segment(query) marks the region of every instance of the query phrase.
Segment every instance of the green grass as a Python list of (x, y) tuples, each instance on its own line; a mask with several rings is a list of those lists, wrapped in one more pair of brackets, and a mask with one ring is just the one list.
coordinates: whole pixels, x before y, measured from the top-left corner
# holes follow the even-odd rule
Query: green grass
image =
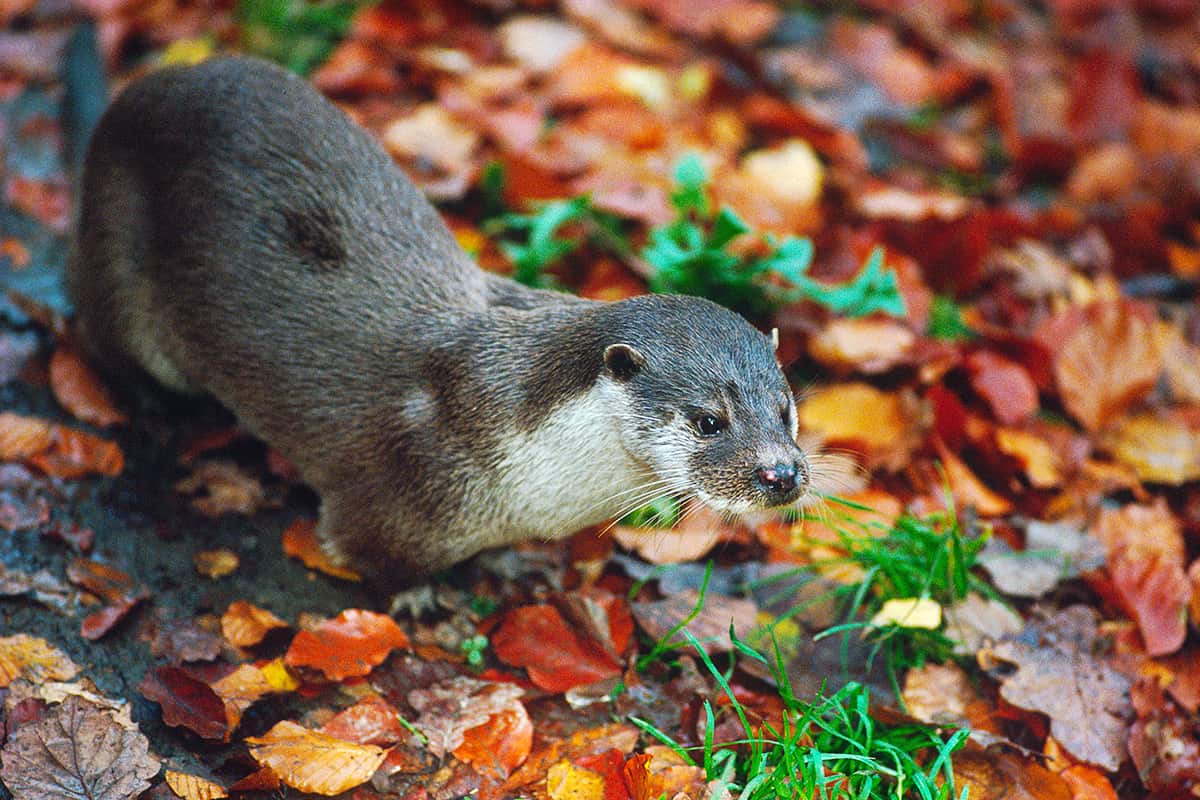
[[(737, 652), (766, 664), (774, 675), (783, 709), (779, 719), (752, 724), (753, 713), (736, 699), (725, 673), (720, 670), (693, 635), (683, 631), (739, 721), (744, 735), (735, 741), (715, 742), (716, 717), (711, 702), (705, 699), (705, 738), (702, 746), (686, 747), (642, 719), (630, 719), (647, 734), (671, 747), (690, 764), (704, 767), (708, 781), (719, 781), (731, 797), (740, 800), (772, 800), (776, 798), (920, 798), (924, 800), (956, 800), (952, 754), (963, 745), (970, 731), (963, 729), (944, 736), (933, 727), (919, 724), (885, 725), (871, 718), (869, 689), (853, 681), (832, 694), (819, 693), (809, 701), (793, 694), (783, 658), (778, 655), (772, 660), (737, 639), (731, 629), (731, 640)], [(966, 799), (966, 789), (956, 798)]]
[(325, 60), (333, 48), (348, 34), (353, 16), (360, 10), (372, 4), (374, 0), (237, 0), (236, 17), (241, 31), (242, 45), (247, 52), (269, 59), (301, 75), (306, 75)]

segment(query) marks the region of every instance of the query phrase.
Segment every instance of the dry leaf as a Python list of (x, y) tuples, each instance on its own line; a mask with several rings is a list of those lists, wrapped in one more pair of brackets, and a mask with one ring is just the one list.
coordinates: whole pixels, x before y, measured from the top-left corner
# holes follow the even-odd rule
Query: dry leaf
[(437, 103), (427, 103), (418, 107), (410, 114), (392, 121), (382, 133), (383, 144), (393, 155), (406, 159), (423, 159), (447, 172), (458, 173), (467, 167), (480, 142), (480, 137), (477, 132), (459, 122)]
[(929, 663), (910, 669), (904, 677), (903, 700), (908, 712), (918, 719), (931, 724), (961, 724), (966, 717), (968, 706), (976, 698), (976, 694), (966, 673), (958, 665), (951, 663), (944, 665)]
[(1127, 757), (1125, 742), (1128, 721), (1133, 714), (1128, 695), (1131, 681), (1097, 657), (1096, 612), (1087, 606), (1073, 606), (1042, 622), (1030, 623), (1020, 636), (1002, 641), (990, 650), (981, 651), (980, 658), (991, 657), (1014, 664), (1017, 672), (1001, 678), (1001, 695), (1008, 702), (1018, 707), (1046, 714), (1050, 719), (1052, 736), (1075, 758), (1115, 772)]
[(577, 731), (566, 739), (553, 741), (531, 755), (524, 765), (515, 771), (504, 784), (504, 789), (510, 792), (545, 780), (549, 767), (563, 759), (577, 761), (612, 750), (627, 754), (631, 752), (639, 739), (638, 729), (624, 723), (610, 723), (593, 728), (587, 728)]
[(593, 771), (575, 765), (564, 759), (552, 765), (546, 774), (546, 791), (551, 800), (606, 800), (606, 783), (603, 776)]
[(65, 654), (44, 640), (23, 634), (16, 634), (12, 636), (0, 638), (0, 688), (6, 687), (15, 680), (20, 679), (36, 684), (48, 681), (66, 681), (71, 679), (79, 672), (79, 667)]
[(683, 797), (699, 797), (705, 789), (705, 774), (703, 768), (689, 765), (672, 749), (663, 745), (651, 745), (641, 754), (629, 759), (625, 767), (625, 775), (633, 800), (656, 800), (662, 797), (672, 798), (683, 792)]
[(999, 451), (1020, 461), (1028, 481), (1033, 488), (1044, 489), (1056, 487), (1062, 483), (1062, 460), (1058, 452), (1046, 440), (1035, 434), (1014, 428), (998, 427), (994, 430), (995, 443)]
[[(728, 651), (733, 647), (729, 635), (731, 624), (739, 638), (746, 641), (757, 624), (758, 608), (752, 601), (728, 597), (709, 591), (698, 613), (686, 627), (709, 654)], [(653, 640), (660, 641), (696, 608), (699, 594), (696, 590), (689, 589), (658, 601), (633, 603), (633, 613), (639, 624)], [(681, 631), (669, 641), (691, 647)]]
[(802, 402), (797, 409), (801, 429), (819, 434), (827, 444), (845, 446), (863, 452), (869, 469), (876, 466), (891, 470), (900, 469), (908, 463), (911, 451), (922, 434), (920, 425), (914, 417), (912, 406), (900, 392), (884, 392), (864, 383), (845, 383), (824, 387)]
[(1185, 553), (1183, 536), (1179, 521), (1160, 496), (1153, 505), (1127, 505), (1119, 509), (1104, 509), (1094, 531), (1108, 550), (1108, 571), (1119, 597), (1137, 623), (1149, 655), (1156, 656), (1172, 653), (1182, 645), (1186, 634), (1186, 607), (1191, 595), (1191, 586), (1185, 574)]
[(308, 730), (293, 722), (284, 720), (278, 723), (262, 737), (248, 737), (245, 741), (250, 747), (250, 754), (260, 766), (268, 768), (286, 785), (299, 790), (327, 796), (334, 796), (360, 785), (370, 779), (383, 761), (387, 752), (377, 746), (353, 744), (316, 731)]
[(941, 463), (955, 503), (963, 507), (973, 508), (981, 517), (996, 517), (1009, 513), (1012, 509), (1012, 504), (1005, 498), (992, 491), (972, 472), (968, 466), (943, 443), (939, 437), (934, 437), (934, 445)]
[(191, 475), (177, 482), (174, 487), (176, 491), (194, 496), (191, 503), (195, 509), (206, 516), (215, 517), (228, 513), (247, 515), (255, 514), (264, 504), (265, 495), (262, 485), (255, 477), (247, 473), (233, 461), (215, 459), (202, 461), (194, 467)]
[(233, 574), (239, 567), (239, 557), (235, 552), (227, 548), (218, 549), (199, 551), (193, 555), (193, 562), (198, 573), (203, 576), (215, 580)]
[(1134, 310), (1129, 302), (1101, 302), (1085, 308), (1083, 321), (1065, 341), (1048, 342), (1055, 352), (1054, 373), (1063, 403), (1071, 414), (1089, 430), (1098, 431), (1149, 393), (1162, 370), (1162, 360), (1157, 347), (1151, 322)]
[(319, 670), (330, 680), (339, 681), (349, 677), (364, 676), (384, 661), (392, 649), (409, 647), (409, 639), (390, 616), (359, 609), (348, 609), (333, 619), (324, 621), (311, 631), (302, 630), (294, 638), (284, 658), (284, 663), (290, 667), (308, 667)]
[(531, 749), (534, 731), (533, 724), (523, 704), (514, 700), (503, 709), (483, 723), (463, 732), (463, 742), (453, 750), (453, 755), (460, 760), (471, 765), (480, 772), (504, 779), (527, 759)]
[(118, 445), (83, 432), (37, 419), (4, 412), (0, 416), (0, 461), (22, 461), (52, 476), (69, 479), (75, 479), (94, 474), (111, 477), (120, 474), (124, 466), (124, 455)]
[(942, 609), (940, 604), (928, 598), (908, 598), (898, 599), (894, 598), (886, 601), (870, 621), (870, 625), (876, 627), (895, 625), (905, 628), (913, 628), (935, 630), (942, 624)]
[(1025, 550), (1015, 552), (1002, 538), (994, 537), (988, 541), (978, 560), (991, 577), (995, 586), (1006, 595), (1034, 598), (1043, 596), (1064, 581), (1079, 576), (1082, 572), (1099, 568), (1104, 562), (1104, 546), (1097, 538), (1088, 534), (1080, 523), (1067, 520), (1051, 523), (1030, 520), (1026, 529)]
[[(1121, 462), (1129, 466), (1142, 481), (1178, 486), (1191, 481), (1200, 480), (1200, 430), (1194, 430), (1177, 418), (1169, 415), (1144, 413), (1131, 415), (1119, 420), (1104, 436), (1105, 447)], [(1200, 361), (1195, 367), (1200, 371)]]
[(282, 546), (286, 555), (300, 559), (308, 567), (340, 579), (352, 581), (362, 581), (361, 576), (352, 570), (333, 563), (321, 546), (315, 534), (315, 524), (312, 520), (296, 519), (283, 533)]
[(185, 800), (219, 800), (229, 796), (223, 787), (212, 781), (193, 775), (166, 769), (165, 776), (166, 783), (174, 793)]
[(160, 705), (164, 724), (172, 726), (181, 726), (187, 728), (203, 739), (216, 740), (227, 740), (233, 728), (223, 701), (210, 686), (197, 678), (183, 667), (163, 666), (147, 672), (139, 687), (142, 695)]
[(401, 723), (399, 713), (396, 708), (378, 695), (369, 695), (357, 703), (339, 712), (321, 728), (322, 732), (343, 740), (359, 744), (371, 744), (381, 746), (391, 746), (407, 738), (408, 733)]
[(635, 552), (650, 563), (665, 564), (693, 561), (707, 554), (720, 540), (729, 526), (717, 511), (698, 505), (687, 509), (681, 522), (673, 529), (649, 528), (638, 528), (622, 526), (614, 527), (613, 536), (622, 547)]
[(238, 647), (250, 647), (258, 645), (270, 630), (288, 627), (287, 623), (269, 611), (240, 600), (232, 602), (221, 618), (221, 630), (226, 639), (232, 644)]
[(986, 598), (975, 592), (970, 592), (965, 599), (944, 609), (946, 625), (944, 631), (946, 635), (955, 641), (954, 651), (957, 655), (972, 656), (988, 642), (1018, 633), (1023, 628), (1023, 620), (1012, 608), (993, 598)]
[(131, 730), (117, 721), (112, 712), (77, 696), (69, 696), (59, 705), (52, 706), (40, 720), (23, 725), (10, 735), (0, 754), (3, 764), (0, 775), (6, 787), (18, 798), (53, 798), (57, 800), (131, 800), (150, 787), (148, 780), (158, 774), (160, 764), (149, 752), (149, 742), (135, 727)]
[(575, 26), (549, 16), (519, 15), (510, 18), (496, 30), (506, 56), (532, 72), (545, 73), (553, 71), (569, 54), (586, 40), (584, 33)]
[(506, 664), (526, 668), (533, 684), (549, 692), (562, 692), (620, 674), (620, 663), (602, 644), (584, 636), (569, 625), (556, 608), (547, 604), (516, 608), (509, 612), (491, 637), (491, 643), (498, 658)]
[(50, 386), (57, 402), (76, 418), (100, 427), (126, 423), (128, 418), (116, 408), (109, 392), (95, 372), (86, 364), (77, 348), (69, 340), (61, 342), (52, 355), (49, 366)]
[(236, 729), (245, 711), (259, 699), (269, 694), (281, 691), (273, 681), (265, 674), (263, 670), (252, 664), (241, 664), (233, 672), (210, 684), (211, 691), (220, 699), (224, 706), (227, 727), (229, 731)]
[(808, 341), (809, 351), (813, 358), (832, 369), (846, 371), (855, 370), (867, 374), (883, 373), (908, 360), (916, 337), (910, 328), (895, 320), (875, 317), (861, 318), (834, 317)]

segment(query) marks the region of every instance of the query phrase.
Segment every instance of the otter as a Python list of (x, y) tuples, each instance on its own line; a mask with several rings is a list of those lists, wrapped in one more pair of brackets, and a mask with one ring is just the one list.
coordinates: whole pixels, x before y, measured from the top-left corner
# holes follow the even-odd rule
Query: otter
[(436, 211), (371, 136), (303, 80), (264, 61), (226, 56), (194, 66), (161, 68), (129, 85), (104, 113), (88, 145), (67, 280), (80, 340), (93, 360), (117, 382), (146, 376), (176, 393), (210, 393), (250, 430), (290, 459), (321, 498), (318, 536), (336, 561), (371, 576), (402, 583), (454, 564), (482, 550), (530, 538), (554, 539), (622, 514), (658, 495), (687, 495), (728, 513), (791, 504), (807, 491), (810, 467), (796, 441), (797, 411), (770, 338), (719, 304), (695, 297), (650, 295), (608, 304), (526, 287), (480, 269), (458, 244)]

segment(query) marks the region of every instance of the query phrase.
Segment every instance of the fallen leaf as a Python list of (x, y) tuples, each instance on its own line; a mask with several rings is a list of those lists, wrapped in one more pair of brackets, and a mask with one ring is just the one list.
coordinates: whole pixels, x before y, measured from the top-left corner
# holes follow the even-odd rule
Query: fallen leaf
[(856, 371), (867, 374), (880, 374), (908, 361), (917, 336), (906, 325), (895, 320), (875, 317), (857, 318), (834, 317), (809, 339), (808, 347), (810, 356), (833, 370)]
[(657, 800), (662, 797), (674, 797), (682, 793), (684, 797), (699, 797), (705, 788), (705, 774), (703, 768), (687, 764), (674, 750), (663, 745), (650, 745), (642, 754), (631, 757), (625, 766), (625, 774), (632, 800)]
[(1066, 580), (1079, 576), (1082, 572), (1099, 568), (1104, 562), (1105, 553), (1103, 543), (1085, 530), (1080, 523), (1067, 520), (1051, 523), (1031, 520), (1026, 527), (1025, 550), (1016, 552), (1000, 537), (991, 538), (977, 559), (989, 574), (996, 588), (1008, 595), (1033, 598), (1041, 597)]
[(394, 648), (409, 648), (409, 639), (390, 616), (359, 609), (348, 609), (333, 619), (324, 621), (314, 629), (300, 631), (293, 640), (284, 658), (284, 663), (290, 667), (309, 667), (320, 671), (330, 680), (339, 681), (349, 677), (365, 676), (376, 666), (382, 663)]
[(900, 469), (908, 463), (912, 449), (921, 437), (921, 426), (915, 418), (912, 404), (899, 392), (883, 392), (866, 383), (843, 383), (824, 387), (800, 403), (797, 410), (801, 429), (819, 434), (827, 445), (848, 447), (864, 454), (868, 468), (880, 467), (890, 470)]
[(381, 746), (390, 746), (404, 740), (409, 734), (400, 721), (400, 715), (396, 708), (378, 695), (369, 695), (353, 705), (339, 712), (330, 720), (322, 726), (321, 731), (333, 737), (358, 744), (371, 744)]
[(593, 728), (585, 728), (572, 733), (567, 739), (552, 741), (532, 754), (522, 766), (515, 771), (504, 784), (504, 790), (512, 792), (544, 781), (551, 766), (561, 760), (578, 761), (590, 756), (596, 756), (611, 750), (626, 754), (632, 751), (639, 739), (638, 729), (624, 723), (610, 723)]
[(293, 722), (285, 720), (278, 723), (262, 737), (248, 737), (245, 741), (250, 747), (250, 754), (260, 766), (268, 768), (286, 785), (298, 790), (333, 797), (368, 781), (385, 759), (386, 751), (376, 746), (353, 744), (316, 731), (308, 730)]
[(538, 687), (550, 692), (561, 692), (620, 674), (620, 665), (600, 644), (582, 637), (567, 624), (558, 610), (547, 604), (516, 608), (509, 612), (491, 637), (491, 644), (498, 658), (506, 664), (527, 669), (531, 681)]
[(549, 16), (517, 15), (508, 19), (496, 31), (506, 56), (535, 74), (552, 72), (569, 54), (586, 40), (585, 34), (574, 25)]
[(1007, 605), (993, 598), (986, 598), (976, 592), (970, 592), (965, 599), (945, 608), (944, 613), (946, 623), (944, 631), (947, 636), (955, 641), (954, 653), (958, 655), (970, 656), (979, 651), (986, 643), (1016, 634), (1022, 629), (1023, 621), (1019, 614)]
[(79, 672), (79, 667), (65, 654), (44, 640), (24, 634), (16, 634), (8, 637), (0, 637), (0, 688), (6, 687), (15, 680), (20, 679), (36, 684), (48, 681), (69, 681)]
[(1017, 459), (1021, 464), (1030, 485), (1037, 489), (1046, 489), (1058, 486), (1063, 482), (1062, 469), (1062, 460), (1059, 453), (1048, 441), (1028, 431), (1005, 427), (997, 427), (994, 431), (994, 439), (1000, 452)]
[(76, 696), (70, 696), (59, 705), (52, 706), (39, 721), (23, 725), (9, 736), (0, 754), (0, 777), (9, 791), (19, 798), (55, 798), (59, 800), (131, 800), (150, 787), (149, 779), (157, 775), (161, 764), (149, 752), (149, 741), (135, 728), (130, 730), (117, 721), (111, 711)]
[(239, 557), (235, 552), (227, 548), (218, 549), (199, 551), (193, 555), (193, 562), (198, 573), (203, 576), (215, 580), (233, 574), (239, 567)]
[(81, 623), (80, 632), (82, 637), (91, 641), (96, 641), (107, 634), (150, 594), (146, 589), (136, 595), (122, 598), (100, 610), (85, 617)]
[(315, 534), (315, 523), (311, 520), (297, 519), (284, 531), (282, 545), (286, 555), (300, 559), (307, 567), (344, 580), (361, 581), (361, 577), (357, 572), (333, 563), (322, 548)]
[(150, 627), (149, 634), (150, 646), (151, 653), (158, 658), (164, 658), (174, 665), (184, 662), (211, 661), (221, 653), (222, 641), (212, 628), (212, 618), (170, 617), (160, 614), (155, 619)]
[(1081, 324), (1063, 341), (1047, 341), (1054, 354), (1054, 374), (1061, 398), (1068, 411), (1089, 430), (1095, 431), (1102, 428), (1149, 393), (1162, 370), (1162, 360), (1156, 344), (1151, 321), (1135, 311), (1129, 302), (1100, 302), (1083, 309)]
[(118, 445), (80, 431), (8, 412), (0, 412), (0, 461), (23, 461), (49, 475), (67, 479), (74, 479), (93, 474), (111, 477), (120, 474), (124, 466), (124, 455)]
[(217, 517), (229, 513), (252, 515), (261, 508), (265, 500), (265, 493), (260, 482), (231, 460), (203, 460), (194, 467), (191, 475), (177, 482), (174, 486), (175, 490), (184, 494), (193, 495), (192, 506), (201, 513), (210, 517)]
[(969, 467), (942, 442), (940, 438), (934, 436), (934, 446), (940, 460), (955, 503), (963, 507), (973, 508), (982, 517), (996, 517), (1009, 513), (1012, 509), (1011, 502), (991, 490), (974, 474)]
[(906, 672), (902, 694), (905, 708), (916, 718), (927, 723), (943, 725), (960, 725), (966, 717), (968, 706), (977, 696), (966, 673), (958, 665), (951, 663), (944, 665), (928, 663), (920, 667), (915, 667)]
[(191, 774), (179, 772), (167, 769), (165, 773), (165, 780), (167, 784), (174, 793), (185, 800), (219, 800), (229, 796), (225, 789), (217, 783)]
[(223, 702), (227, 727), (230, 732), (237, 728), (245, 711), (258, 700), (269, 694), (296, 688), (280, 688), (277, 682), (273, 681), (264, 670), (252, 664), (242, 664), (228, 674), (210, 684), (211, 691)]
[[(739, 638), (747, 639), (757, 624), (758, 608), (752, 601), (724, 596), (710, 591), (706, 595), (698, 613), (686, 627), (708, 653), (724, 652), (734, 648), (728, 634), (732, 625)], [(633, 607), (634, 615), (640, 625), (653, 640), (660, 641), (680, 622), (687, 618), (698, 605), (699, 592), (689, 589), (658, 601), (648, 602), (634, 602)], [(691, 648), (681, 631), (672, 638), (670, 643)]]
[(640, 528), (624, 526), (615, 526), (612, 535), (621, 546), (638, 554), (652, 564), (667, 564), (694, 561), (706, 555), (721, 539), (728, 526), (719, 513), (704, 506), (689, 507), (684, 513), (682, 521), (674, 528)]
[(955, 791), (965, 793), (973, 800), (1076, 800), (1063, 779), (1037, 762), (1002, 748), (964, 749), (956, 753), (953, 760), (955, 776)]
[(1098, 651), (1096, 611), (1086, 606), (1072, 606), (1043, 621), (1029, 623), (1020, 635), (1000, 642), (979, 654), (1014, 664), (1017, 671), (1001, 678), (1001, 697), (1017, 707), (1046, 714), (1050, 718), (1051, 734), (1076, 759), (1097, 765), (1115, 772), (1126, 758), (1125, 739), (1128, 721), (1133, 714), (1128, 695), (1131, 681), (1095, 655)]
[(76, 418), (100, 427), (127, 423), (127, 417), (117, 409), (109, 392), (98, 376), (86, 363), (75, 345), (68, 340), (60, 343), (52, 355), (49, 366), (50, 387), (58, 403)]
[(481, 772), (503, 779), (526, 760), (531, 750), (534, 731), (533, 725), (523, 704), (515, 701), (487, 721), (465, 731), (462, 744), (453, 750), (453, 755), (460, 760), (471, 765)]
[(1102, 774), (1093, 768), (1083, 765), (1074, 765), (1061, 771), (1059, 775), (1071, 790), (1073, 800), (1118, 800), (1118, 796), (1110, 781)]
[[(1200, 480), (1200, 430), (1193, 430), (1181, 420), (1170, 415), (1145, 413), (1126, 416), (1113, 425), (1103, 438), (1104, 445), (1119, 461), (1129, 466), (1143, 481), (1178, 486), (1191, 481)], [(1200, 360), (1196, 369), (1200, 373)]]
[(905, 628), (936, 629), (942, 624), (942, 608), (940, 604), (928, 598), (894, 598), (886, 601), (870, 621), (870, 625), (876, 627), (895, 625)]
[(382, 141), (386, 149), (395, 156), (405, 159), (423, 159), (449, 173), (457, 173), (469, 168), (470, 162), (480, 143), (480, 136), (476, 131), (462, 124), (437, 103), (427, 103), (419, 106), (410, 113), (389, 123), (382, 133)]
[(591, 770), (577, 766), (564, 759), (552, 765), (546, 774), (546, 791), (551, 800), (606, 800), (606, 782), (603, 776)]
[(251, 647), (259, 644), (271, 630), (288, 627), (287, 623), (269, 611), (253, 605), (248, 602), (239, 600), (231, 603), (221, 618), (221, 630), (226, 639), (232, 644), (238, 647)]
[(968, 355), (964, 362), (972, 388), (987, 402), (997, 420), (1005, 425), (1013, 425), (1031, 416), (1039, 408), (1037, 388), (1029, 374), (1021, 365), (1002, 356), (987, 350), (978, 350)]
[(1105, 509), (1101, 513), (1094, 532), (1108, 550), (1108, 573), (1121, 600), (1138, 626), (1149, 656), (1171, 654), (1182, 645), (1186, 634), (1186, 608), (1191, 595), (1191, 586), (1185, 574), (1185, 553), (1183, 536), (1179, 521), (1160, 496), (1153, 505), (1127, 505), (1119, 509)]
[(142, 695), (160, 705), (164, 723), (174, 727), (181, 726), (187, 728), (203, 739), (214, 740), (226, 740), (231, 730), (224, 702), (209, 685), (196, 678), (180, 667), (162, 666), (152, 671), (148, 671), (138, 689)]
[(136, 588), (136, 581), (127, 573), (111, 565), (92, 559), (76, 558), (69, 563), (66, 570), (67, 577), (73, 583), (100, 597), (107, 602), (117, 602), (132, 594)]

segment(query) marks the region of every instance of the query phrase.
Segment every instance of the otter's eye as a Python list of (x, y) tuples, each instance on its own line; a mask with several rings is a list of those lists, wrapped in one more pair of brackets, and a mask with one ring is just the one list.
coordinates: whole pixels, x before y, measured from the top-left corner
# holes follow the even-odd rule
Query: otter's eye
[(695, 426), (702, 436), (714, 436), (720, 434), (727, 426), (726, 422), (712, 415), (702, 415), (695, 420)]

